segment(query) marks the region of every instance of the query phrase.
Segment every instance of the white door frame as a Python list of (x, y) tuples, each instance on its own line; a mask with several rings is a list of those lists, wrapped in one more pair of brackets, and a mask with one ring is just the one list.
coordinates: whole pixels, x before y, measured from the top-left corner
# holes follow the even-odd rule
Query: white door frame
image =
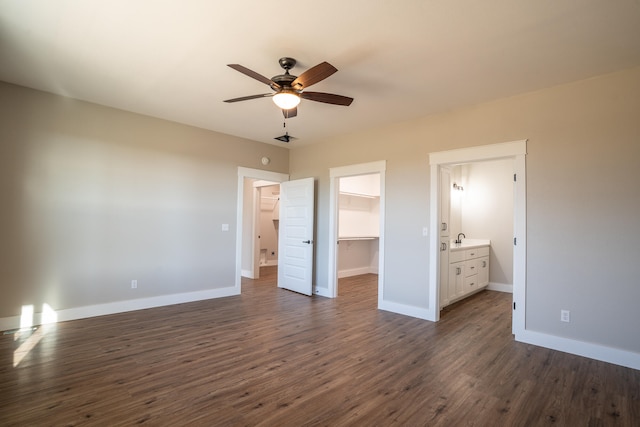
[(441, 167), (478, 161), (505, 159), (514, 159), (514, 173), (518, 176), (514, 186), (514, 236), (518, 243), (514, 245), (513, 260), (513, 302), (512, 333), (517, 334), (525, 330), (526, 288), (526, 165), (525, 160), (527, 139), (517, 141), (439, 152), (429, 154), (430, 170), (430, 224), (431, 232), (430, 239), (429, 276), (429, 295), (430, 307), (428, 320), (438, 321), (440, 314), (439, 291), (439, 280), (440, 276), (439, 265), (439, 248), (440, 238), (438, 225), (440, 206), (440, 196), (439, 173)]
[(236, 273), (234, 289), (237, 294), (241, 293), (242, 256), (243, 217), (244, 203), (244, 182), (245, 178), (269, 181), (277, 183), (283, 182), (289, 180), (289, 175), (281, 173), (243, 167), (238, 167), (237, 201), (236, 232)]
[(380, 173), (380, 223), (378, 271), (378, 308), (384, 299), (384, 239), (385, 195), (385, 182), (386, 160), (374, 162), (352, 165), (340, 167), (330, 168), (329, 223), (329, 233), (328, 276), (328, 295), (323, 295), (332, 298), (337, 297), (337, 257), (338, 233), (339, 179), (343, 177)]

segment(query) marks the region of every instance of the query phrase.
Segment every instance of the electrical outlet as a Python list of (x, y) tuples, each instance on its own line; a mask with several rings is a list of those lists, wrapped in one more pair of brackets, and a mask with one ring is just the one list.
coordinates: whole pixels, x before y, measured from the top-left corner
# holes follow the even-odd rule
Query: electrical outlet
[(570, 311), (568, 310), (561, 310), (561, 316), (560, 320), (563, 322), (570, 322)]
[(132, 289), (136, 289), (137, 287), (137, 280), (131, 280), (131, 287)]

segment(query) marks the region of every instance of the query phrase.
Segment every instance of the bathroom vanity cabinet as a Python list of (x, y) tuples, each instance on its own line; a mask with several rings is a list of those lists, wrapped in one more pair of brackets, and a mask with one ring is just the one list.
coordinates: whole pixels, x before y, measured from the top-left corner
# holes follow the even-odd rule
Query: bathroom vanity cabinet
[(449, 256), (449, 260), (448, 279), (445, 286), (441, 288), (442, 295), (441, 297), (442, 307), (462, 299), (482, 289), (486, 288), (489, 282), (489, 263), (490, 241), (478, 239), (477, 240), (465, 239), (462, 244), (456, 244), (452, 241), (450, 245)]

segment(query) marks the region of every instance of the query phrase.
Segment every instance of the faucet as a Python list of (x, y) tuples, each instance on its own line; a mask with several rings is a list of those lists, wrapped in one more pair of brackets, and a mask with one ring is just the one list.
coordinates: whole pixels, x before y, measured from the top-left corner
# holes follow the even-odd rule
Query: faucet
[(463, 238), (467, 238), (466, 237), (464, 233), (459, 233), (457, 237), (457, 241), (456, 239), (455, 241), (456, 244), (460, 244), (462, 243), (462, 239), (461, 241), (460, 236), (463, 236)]

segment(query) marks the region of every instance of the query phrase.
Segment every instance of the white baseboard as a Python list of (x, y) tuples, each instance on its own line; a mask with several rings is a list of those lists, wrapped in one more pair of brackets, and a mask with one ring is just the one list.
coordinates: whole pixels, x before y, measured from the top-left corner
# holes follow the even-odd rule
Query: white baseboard
[(337, 274), (338, 278), (343, 278), (348, 277), (365, 274), (378, 274), (378, 270), (377, 266), (373, 267), (362, 267), (358, 268), (350, 269), (339, 270)]
[(516, 334), (515, 339), (518, 341), (572, 354), (606, 362), (638, 370), (640, 370), (640, 354), (633, 352), (581, 341), (556, 336), (533, 331), (526, 330)]
[(241, 272), (241, 276), (246, 278), (253, 279), (254, 279), (253, 271), (245, 269), (242, 269)]
[[(170, 305), (236, 295), (240, 293), (238, 288), (234, 287), (227, 287), (202, 291), (167, 295), (138, 299), (121, 301), (66, 309), (55, 311), (53, 315), (47, 314), (48, 318), (54, 317), (57, 322), (67, 321), (112, 314)], [(21, 316), (17, 316), (0, 318), (0, 330), (10, 330), (19, 328), (22, 326), (31, 326), (43, 324), (43, 313), (34, 313), (33, 318), (32, 325), (21, 325)]]
[(378, 305), (378, 309), (395, 313), (432, 321), (433, 321), (433, 314), (431, 310), (419, 307), (407, 305), (399, 303), (387, 301), (379, 301)]
[(274, 260), (266, 260), (264, 264), (260, 264), (260, 267), (269, 266), (277, 266), (278, 264), (278, 260), (276, 259)]
[(513, 293), (513, 285), (507, 284), (498, 283), (490, 282), (487, 287), (488, 290), (503, 292), (508, 293)]
[(328, 288), (314, 287), (313, 290), (313, 294), (316, 295), (324, 297), (331, 298), (331, 296)]

